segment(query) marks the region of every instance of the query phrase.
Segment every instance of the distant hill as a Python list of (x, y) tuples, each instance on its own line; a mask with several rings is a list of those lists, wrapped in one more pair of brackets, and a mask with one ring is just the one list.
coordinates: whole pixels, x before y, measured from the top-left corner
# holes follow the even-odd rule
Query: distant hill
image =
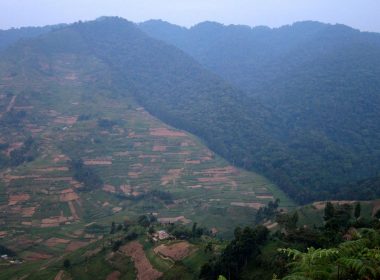
[(368, 199), (374, 199), (380, 195), (377, 184), (369, 184), (365, 189), (353, 187), (352, 182), (376, 177), (380, 167), (380, 79), (380, 34), (361, 32), (343, 25), (332, 25), (315, 22), (301, 22), (275, 29), (265, 27), (227, 26), (211, 22), (201, 23), (189, 29), (178, 27), (162, 21), (148, 21), (138, 26), (149, 35), (178, 47), (193, 57), (204, 66), (235, 86), (245, 91), (246, 95), (262, 103), (276, 118), (270, 131), (271, 137), (281, 142), (283, 148), (280, 152), (256, 146), (257, 150), (251, 153), (252, 157), (263, 156), (262, 161), (250, 165), (273, 179), (285, 190), (300, 201), (334, 198), (353, 199), (357, 196)]
[(65, 24), (58, 24), (60, 25), (55, 25), (40, 27), (30, 27), (14, 28), (6, 30), (0, 30), (0, 51), (4, 50), (4, 49), (22, 39), (33, 38), (48, 32), (55, 29), (65, 26)]

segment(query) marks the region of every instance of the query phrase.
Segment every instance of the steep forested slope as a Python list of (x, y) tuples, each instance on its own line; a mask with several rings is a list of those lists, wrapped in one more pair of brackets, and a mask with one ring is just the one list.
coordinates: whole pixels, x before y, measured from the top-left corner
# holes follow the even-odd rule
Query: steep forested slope
[(367, 178), (376, 177), (380, 166), (380, 122), (380, 83), (378, 78), (380, 74), (380, 34), (365, 33), (340, 25), (330, 25), (314, 22), (303, 22), (275, 29), (261, 27), (251, 28), (244, 26), (225, 26), (215, 23), (206, 22), (189, 29), (177, 27), (161, 21), (150, 21), (139, 25), (143, 30), (152, 36), (177, 46), (195, 58), (203, 65), (245, 91), (247, 95), (261, 102), (277, 117), (275, 123), (281, 127), (280, 131), (273, 129), (273, 135), (281, 135), (280, 140), (285, 147), (282, 154), (266, 150), (265, 154), (269, 159), (267, 163), (262, 162), (255, 166), (276, 180), (285, 189), (296, 195), (293, 190), (299, 188), (313, 194), (299, 193), (306, 200), (330, 197), (353, 198), (359, 192), (361, 198), (373, 198), (379, 195), (377, 184), (371, 185), (370, 191), (359, 188), (346, 187), (347, 183)]

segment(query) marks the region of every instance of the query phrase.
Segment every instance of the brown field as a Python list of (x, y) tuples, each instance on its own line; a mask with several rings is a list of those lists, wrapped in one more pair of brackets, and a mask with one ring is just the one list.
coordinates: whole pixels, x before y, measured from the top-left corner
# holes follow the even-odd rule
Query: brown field
[(168, 174), (162, 177), (161, 180), (161, 185), (165, 186), (166, 185), (172, 181), (179, 179), (183, 170), (184, 169), (170, 169), (169, 171), (168, 169)]
[(65, 202), (78, 200), (79, 198), (79, 196), (77, 195), (73, 189), (65, 189), (67, 190), (62, 190), (60, 194), (60, 201)]
[(84, 247), (89, 244), (88, 242), (80, 241), (74, 241), (70, 242), (66, 248), (65, 252), (72, 252), (83, 247)]
[(187, 160), (186, 159), (185, 164), (201, 164), (201, 161), (199, 160)]
[(113, 193), (117, 192), (116, 191), (116, 188), (114, 186), (110, 185), (104, 185), (102, 189), (106, 192)]
[(122, 274), (118, 271), (115, 271), (111, 273), (107, 276), (106, 280), (118, 280), (121, 275)]
[(127, 151), (123, 151), (125, 152), (118, 152), (114, 153), (115, 156), (124, 157), (129, 156), (130, 153)]
[(33, 180), (38, 181), (73, 181), (73, 178), (71, 177), (48, 177), (46, 178), (36, 178)]
[(259, 199), (273, 199), (275, 198), (271, 195), (257, 195), (256, 197)]
[(380, 209), (380, 200), (376, 200), (375, 202), (374, 200), (372, 214), (374, 216)]
[(61, 162), (69, 160), (70, 159), (66, 156), (62, 154), (61, 154), (59, 155), (58, 155), (53, 158), (53, 162), (58, 163), (56, 162)]
[(154, 147), (153, 145), (152, 151), (157, 152), (164, 152), (168, 149), (166, 148), (168, 147), (164, 146), (155, 145)]
[(169, 258), (175, 261), (179, 261), (185, 258), (195, 251), (196, 249), (192, 245), (185, 241), (181, 241), (183, 242), (174, 243), (169, 245), (164, 245), (164, 244), (157, 246), (154, 250), (155, 253), (165, 258)]
[(137, 178), (142, 174), (139, 172), (128, 172), (128, 177), (136, 179)]
[(121, 184), (120, 189), (124, 194), (128, 195), (132, 192), (132, 188), (128, 185), (122, 185)]
[(9, 200), (8, 204), (9, 206), (14, 205), (15, 205), (20, 202), (24, 202), (29, 200), (30, 199), (30, 195), (28, 194), (12, 194), (14, 195), (9, 195)]
[(62, 171), (68, 171), (69, 169), (70, 168), (66, 167), (62, 166), (64, 167), (50, 167), (46, 168), (36, 169), (36, 171), (41, 172), (47, 172)]
[(37, 207), (29, 207), (25, 208), (22, 208), (21, 213), (22, 217), (31, 217), (33, 216), (35, 212)]
[(55, 216), (57, 217), (53, 217), (42, 219), (40, 227), (44, 228), (49, 227), (57, 227), (61, 224), (67, 222), (69, 219), (67, 217), (61, 216)]
[(112, 165), (112, 160), (100, 159), (93, 159), (91, 160), (85, 160), (84, 163), (86, 165)]
[(71, 125), (75, 124), (77, 121), (78, 117), (74, 116), (70, 117), (57, 117), (54, 121), (54, 123), (60, 124)]
[(257, 210), (260, 209), (260, 208), (265, 206), (265, 204), (257, 202), (252, 203), (236, 202), (231, 202), (231, 205), (234, 206), (243, 207), (247, 207), (252, 208)]
[(185, 137), (187, 136), (186, 133), (180, 131), (176, 131), (170, 130), (166, 128), (154, 128), (150, 129), (150, 134), (151, 136), (166, 137)]
[(45, 241), (45, 245), (49, 247), (55, 247), (61, 244), (67, 244), (71, 241), (69, 240), (58, 238), (53, 238), (55, 237), (51, 238)]
[(35, 261), (44, 260), (52, 258), (52, 255), (51, 255), (44, 253), (32, 252), (28, 254), (25, 258), (26, 260), (31, 261)]
[(158, 218), (158, 221), (161, 223), (167, 224), (165, 223), (170, 223), (183, 222), (181, 223), (185, 224), (191, 223), (191, 220), (186, 218), (183, 216), (179, 216), (177, 217), (160, 218)]
[(162, 273), (153, 268), (151, 264), (147, 258), (143, 249), (143, 247), (138, 241), (134, 241), (130, 243), (121, 247), (120, 250), (122, 252), (128, 256), (131, 257), (134, 263), (135, 267), (137, 271), (137, 279), (140, 280), (154, 280), (160, 278), (162, 275)]

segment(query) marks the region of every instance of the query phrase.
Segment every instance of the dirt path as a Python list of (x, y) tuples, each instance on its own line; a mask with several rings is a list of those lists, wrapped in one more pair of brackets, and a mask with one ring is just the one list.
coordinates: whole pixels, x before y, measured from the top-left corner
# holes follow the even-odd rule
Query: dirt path
[(6, 109), (6, 113), (10, 112), (13, 107), (16, 100), (17, 96), (13, 96), (11, 100)]
[(80, 219), (77, 213), (74, 205), (72, 201), (68, 201), (68, 204), (73, 217), (75, 220), (79, 220)]
[(121, 247), (120, 250), (126, 255), (131, 257), (134, 263), (135, 267), (137, 271), (137, 279), (140, 280), (155, 280), (161, 277), (162, 273), (153, 268), (151, 264), (147, 258), (143, 249), (143, 246), (137, 241), (135, 241)]
[(64, 272), (62, 269), (61, 272), (60, 270), (56, 276), (55, 276), (54, 280), (62, 280), (64, 273)]

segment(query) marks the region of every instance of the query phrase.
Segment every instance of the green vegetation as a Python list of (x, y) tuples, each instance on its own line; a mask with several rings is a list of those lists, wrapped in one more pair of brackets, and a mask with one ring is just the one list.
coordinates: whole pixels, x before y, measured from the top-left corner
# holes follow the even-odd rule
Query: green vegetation
[[(206, 140), (209, 146), (235, 164), (261, 172), (279, 185), (290, 197), (303, 204), (313, 201), (331, 199), (370, 200), (380, 197), (378, 172), (380, 164), (379, 96), (380, 84), (377, 78), (380, 74), (380, 34), (361, 32), (342, 25), (331, 25), (314, 22), (301, 22), (275, 29), (234, 25), (227, 26), (211, 22), (201, 23), (189, 29), (183, 28), (160, 21), (148, 21), (138, 26), (151, 36), (178, 47), (194, 58), (204, 67), (217, 74), (236, 87), (243, 90), (251, 100), (238, 96), (235, 103), (221, 97), (218, 101), (235, 110), (224, 117), (224, 126), (213, 119), (218, 113), (213, 110), (205, 117), (213, 120), (212, 126), (216, 126), (213, 137), (188, 115), (176, 115), (176, 109), (168, 106), (165, 112), (176, 117), (178, 126), (188, 129)], [(212, 101), (197, 103), (207, 108)], [(189, 108), (195, 115), (202, 116), (195, 109)], [(246, 103), (252, 110), (244, 110)], [(156, 113), (162, 118), (164, 113)], [(235, 113), (239, 115), (228, 119)], [(157, 100), (155, 106), (161, 106)]]

